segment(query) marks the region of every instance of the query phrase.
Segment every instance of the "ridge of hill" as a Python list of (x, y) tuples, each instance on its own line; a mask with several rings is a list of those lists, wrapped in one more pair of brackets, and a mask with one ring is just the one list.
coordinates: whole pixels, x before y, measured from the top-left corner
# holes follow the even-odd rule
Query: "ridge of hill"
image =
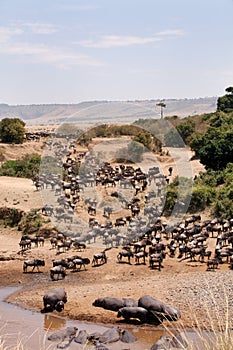
[[(0, 104), (0, 119), (13, 117), (23, 119), (27, 125), (54, 125), (67, 122), (94, 123), (101, 121), (105, 123), (114, 120), (114, 122), (133, 122), (137, 119), (142, 118), (148, 118), (152, 117), (157, 119), (160, 118), (160, 107), (156, 105), (162, 100), (137, 100), (133, 101), (88, 101), (75, 104), (43, 104), (21, 105), (16, 105)], [(204, 113), (214, 112), (216, 109), (217, 97), (204, 97), (206, 98), (182, 99), (169, 99), (162, 101), (167, 105), (164, 109), (164, 117), (177, 115), (182, 118), (187, 116), (191, 116)]]

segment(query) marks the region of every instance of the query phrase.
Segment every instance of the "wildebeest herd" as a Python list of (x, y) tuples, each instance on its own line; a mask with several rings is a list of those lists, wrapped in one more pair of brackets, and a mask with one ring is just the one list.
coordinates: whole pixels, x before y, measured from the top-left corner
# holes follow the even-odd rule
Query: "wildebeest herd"
[[(41, 209), (42, 214), (59, 222), (66, 223), (71, 227), (75, 222), (76, 216), (80, 214), (80, 209), (88, 216), (87, 231), (81, 236), (58, 231), (48, 238), (52, 249), (58, 254), (68, 253), (72, 250), (87, 252), (88, 245), (94, 243), (98, 240), (104, 246), (91, 257), (76, 254), (51, 261), (50, 277), (52, 281), (66, 278), (68, 270), (74, 271), (86, 270), (86, 266), (98, 267), (108, 263), (108, 249), (118, 248), (115, 258), (115, 264), (127, 264), (142, 265), (153, 270), (162, 271), (166, 266), (166, 259), (176, 259), (181, 263), (185, 261), (198, 261), (206, 265), (206, 270), (215, 270), (221, 264), (227, 263), (233, 270), (233, 220), (218, 218), (211, 220), (202, 220), (200, 215), (192, 215), (187, 217), (181, 222), (174, 226), (170, 226), (162, 217), (162, 209), (167, 184), (172, 171), (170, 169), (168, 177), (161, 174), (158, 167), (152, 167), (146, 172), (137, 166), (120, 164), (112, 165), (107, 162), (96, 164), (96, 160), (91, 153), (77, 151), (74, 143), (64, 145), (57, 141), (53, 143), (56, 155), (59, 159), (58, 165), (64, 174), (62, 179), (54, 173), (36, 175), (33, 179), (36, 189), (44, 189), (54, 194), (53, 201), (44, 205)], [(115, 300), (114, 309), (117, 313), (117, 317), (121, 317), (126, 321), (136, 318), (142, 322), (160, 323), (164, 318), (174, 320), (180, 318), (179, 309), (164, 304), (149, 296), (144, 296), (133, 304), (125, 304)], [(46, 238), (39, 234), (35, 236), (23, 236), (19, 244), (22, 254), (35, 247), (43, 247)], [(45, 260), (36, 258), (23, 261), (23, 272), (29, 272), (28, 267), (33, 272), (40, 272), (40, 267), (45, 266)], [(103, 192), (112, 200), (106, 205), (102, 207), (95, 197), (85, 197), (85, 189), (93, 190), (93, 193)], [(65, 301), (60, 299), (63, 303), (51, 305), (44, 303), (44, 309), (62, 311)], [(122, 210), (122, 215), (117, 215), (114, 211), (114, 202), (120, 203)], [(111, 303), (99, 301), (94, 301), (93, 305), (105, 308)], [(85, 171), (81, 168), (84, 164)]]
[[(75, 234), (72, 239), (65, 233), (65, 239), (59, 241), (57, 237), (51, 237), (51, 243), (60, 252), (67, 251), (72, 246), (82, 249), (89, 243), (99, 238), (107, 248), (123, 246), (122, 251), (118, 253), (117, 259), (120, 263), (126, 261), (130, 263), (133, 256), (136, 264), (146, 264), (147, 259), (151, 269), (161, 269), (163, 261), (167, 256), (193, 260), (199, 259), (202, 263), (208, 258), (208, 268), (212, 269), (225, 260), (231, 262), (233, 235), (233, 220), (226, 220), (218, 218), (201, 222), (201, 215), (193, 215), (172, 227), (162, 219), (164, 199), (166, 195), (166, 186), (172, 173), (172, 167), (168, 167), (168, 175), (162, 174), (158, 166), (151, 166), (147, 171), (143, 171), (139, 166), (120, 164), (111, 164), (105, 160), (101, 161), (92, 151), (79, 151), (76, 140), (58, 135), (47, 142), (48, 149), (53, 152), (56, 164), (62, 175), (58, 172), (41, 173), (34, 176), (33, 180), (37, 189), (43, 189), (48, 192), (52, 200), (41, 208), (42, 213), (58, 223), (62, 222), (74, 228)], [(81, 238), (75, 223), (76, 218), (84, 214), (89, 218)], [(97, 201), (99, 191), (112, 198), (108, 205), (103, 205)], [(208, 246), (209, 238), (216, 238), (216, 249), (211, 252)], [(114, 206), (115, 203), (120, 204), (123, 215), (116, 215)], [(22, 240), (22, 249), (30, 247), (30, 240)], [(91, 197), (87, 196), (85, 192), (95, 194)], [(106, 259), (100, 259), (101, 262), (106, 262)]]
[[(137, 166), (97, 161), (96, 155), (89, 151), (78, 151), (76, 143), (67, 139), (55, 138), (48, 142), (47, 146), (52, 149), (56, 160), (56, 164), (63, 174), (61, 179), (58, 173), (38, 174), (33, 179), (37, 189), (44, 188), (52, 196), (52, 202), (45, 204), (41, 210), (42, 214), (51, 219), (55, 218), (57, 223), (61, 222), (69, 224), (71, 232), (58, 232), (50, 238), (51, 246), (60, 254), (67, 252), (72, 248), (80, 251), (86, 249), (87, 245), (94, 243), (98, 240), (106, 247), (100, 252), (96, 253), (92, 260), (92, 266), (107, 263), (106, 250), (115, 247), (122, 247), (115, 258), (118, 263), (131, 263), (148, 265), (151, 270), (156, 269), (161, 270), (167, 257), (176, 258), (180, 261), (187, 259), (206, 263), (208, 269), (216, 269), (220, 263), (229, 263), (231, 268), (233, 264), (233, 220), (227, 220), (219, 218), (202, 221), (200, 215), (193, 214), (175, 225), (171, 226), (161, 217), (164, 198), (166, 194), (166, 185), (172, 172), (172, 167), (168, 169), (168, 175), (161, 174), (159, 167), (155, 166), (151, 167), (146, 171)], [(90, 258), (79, 255), (74, 255), (51, 267), (51, 279), (65, 278), (67, 268), (76, 271), (91, 263)], [(38, 233), (35, 237), (23, 236), (19, 244), (22, 252), (31, 248), (33, 244), (43, 246), (45, 238)], [(75, 219), (84, 213), (88, 219), (82, 235), (75, 224)], [(98, 191), (111, 199), (107, 205), (98, 202), (97, 197)], [(115, 213), (114, 203), (120, 204), (121, 210)], [(94, 197), (87, 197), (85, 192), (94, 193)], [(216, 240), (215, 248), (210, 242), (212, 238)], [(25, 264), (24, 272), (28, 271)], [(37, 262), (37, 267), (42, 266)], [(71, 230), (73, 226), (75, 233)]]
[[(158, 221), (157, 224), (136, 240), (135, 239), (122, 246), (119, 246), (116, 255), (116, 263), (125, 263), (132, 264), (132, 258), (135, 265), (143, 264), (152, 270), (156, 269), (160, 271), (165, 265), (166, 257), (180, 261), (198, 261), (206, 265), (207, 270), (218, 268), (219, 264), (227, 263), (232, 270), (233, 265), (232, 226), (233, 222), (230, 220), (226, 226), (227, 220), (216, 220), (201, 222), (200, 217), (194, 215), (187, 218), (183, 223), (168, 233), (165, 225)], [(90, 264), (94, 267), (106, 264), (108, 260), (107, 253), (113, 247), (108, 247), (94, 254), (92, 258), (79, 254), (71, 255), (65, 258), (58, 258), (51, 260), (50, 278), (53, 280), (64, 279), (67, 274), (67, 270), (75, 271), (86, 270), (86, 266)], [(69, 252), (71, 250), (82, 250), (87, 251), (87, 246), (84, 242), (77, 244), (76, 238), (67, 237), (60, 232), (50, 238), (51, 249), (57, 250), (55, 255)], [(45, 266), (45, 260), (36, 258), (23, 261), (23, 272), (40, 272), (39, 268)], [(19, 243), (20, 247), (24, 247), (22, 252), (25, 252), (25, 246), (22, 242), (30, 243), (27, 249), (32, 249), (32, 241), (38, 248), (37, 239), (29, 235), (23, 236)], [(211, 244), (214, 249), (210, 250), (207, 246)], [(45, 239), (44, 237), (42, 241), (44, 245)]]

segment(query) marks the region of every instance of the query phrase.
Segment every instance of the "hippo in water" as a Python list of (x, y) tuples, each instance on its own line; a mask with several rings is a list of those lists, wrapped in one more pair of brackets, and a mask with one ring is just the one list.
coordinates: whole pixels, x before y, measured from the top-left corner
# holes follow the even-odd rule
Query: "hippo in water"
[(42, 312), (53, 311), (55, 310), (59, 312), (60, 312), (64, 309), (64, 305), (67, 301), (67, 294), (63, 288), (56, 288), (49, 291), (44, 295), (43, 299), (44, 309), (40, 311)]

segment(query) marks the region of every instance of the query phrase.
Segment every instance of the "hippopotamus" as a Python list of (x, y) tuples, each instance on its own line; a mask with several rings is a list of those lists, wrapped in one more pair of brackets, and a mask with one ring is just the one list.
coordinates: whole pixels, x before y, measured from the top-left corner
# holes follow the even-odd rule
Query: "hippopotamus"
[(166, 304), (148, 295), (146, 295), (141, 297), (138, 301), (138, 306), (142, 307), (148, 310), (150, 314), (151, 321), (155, 321), (156, 323), (160, 323), (165, 319), (172, 321), (179, 319), (181, 316), (180, 311), (176, 308)]
[(88, 334), (85, 330), (80, 330), (78, 334), (74, 339), (74, 343), (75, 342), (79, 344), (85, 344), (88, 342), (86, 341), (96, 342), (97, 340), (102, 344), (106, 344), (116, 342), (120, 340), (121, 342), (126, 343), (132, 343), (136, 341), (137, 339), (132, 333), (127, 330), (121, 329), (118, 327), (112, 327), (108, 329), (103, 333), (102, 334), (97, 332), (97, 333)]
[(174, 349), (184, 349), (188, 347), (188, 345), (187, 338), (183, 332), (178, 334), (177, 334), (172, 337), (170, 336), (161, 336), (159, 340), (154, 344), (151, 346), (150, 350), (155, 350)]
[(56, 332), (49, 335), (47, 339), (51, 341), (55, 341), (64, 340), (66, 338), (74, 337), (75, 336), (78, 329), (79, 328), (75, 327), (71, 326), (64, 329), (62, 329)]
[(172, 306), (165, 304), (164, 307), (164, 318), (170, 321), (174, 321), (178, 320), (181, 316), (180, 310)]
[(88, 336), (88, 332), (87, 334), (86, 330), (80, 330), (78, 334), (74, 339), (74, 342), (81, 344), (85, 344), (87, 342)]
[(118, 310), (117, 317), (122, 317), (127, 321), (132, 318), (140, 319), (139, 320), (143, 323), (147, 321), (148, 313), (149, 313), (145, 308), (141, 307), (123, 307)]
[(120, 340), (120, 329), (117, 327), (112, 327), (108, 329), (104, 332), (104, 333), (100, 335), (99, 340), (100, 343), (104, 343), (104, 344), (116, 342), (119, 340)]
[(92, 304), (92, 305), (97, 307), (101, 307), (105, 309), (113, 311), (117, 311), (121, 308), (126, 307), (133, 307), (138, 306), (138, 302), (135, 300), (131, 298), (121, 298), (109, 297), (105, 297), (103, 298), (99, 298), (95, 300)]
[(68, 347), (75, 337), (78, 329), (77, 327), (72, 327), (72, 326), (58, 331), (50, 335), (47, 339), (51, 341), (59, 341), (58, 345), (57, 343), (57, 348), (62, 349), (64, 349)]
[(67, 294), (63, 288), (56, 288), (49, 291), (44, 295), (43, 299), (44, 309), (43, 308), (42, 312), (57, 310), (56, 311), (60, 312), (64, 309), (64, 305), (67, 301)]
[(137, 339), (132, 333), (127, 330), (121, 330), (120, 339), (122, 342), (127, 343), (132, 343), (137, 341)]

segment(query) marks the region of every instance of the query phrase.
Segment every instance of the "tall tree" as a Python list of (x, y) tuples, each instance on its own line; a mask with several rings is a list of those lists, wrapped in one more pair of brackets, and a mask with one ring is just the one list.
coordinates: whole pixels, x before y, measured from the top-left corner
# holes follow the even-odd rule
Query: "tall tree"
[(15, 143), (20, 144), (18, 143), (23, 143), (24, 139), (25, 131), (25, 124), (21, 119), (17, 118), (5, 118), (0, 121), (0, 137), (3, 143)]
[(223, 96), (218, 98), (217, 103), (217, 109), (218, 111), (222, 111), (226, 113), (233, 112), (233, 87), (231, 86), (227, 88), (224, 90), (228, 93)]
[(160, 102), (156, 104), (156, 105), (160, 107), (160, 111), (161, 119), (163, 119), (163, 110), (166, 106), (166, 104), (162, 101), (160, 101)]

